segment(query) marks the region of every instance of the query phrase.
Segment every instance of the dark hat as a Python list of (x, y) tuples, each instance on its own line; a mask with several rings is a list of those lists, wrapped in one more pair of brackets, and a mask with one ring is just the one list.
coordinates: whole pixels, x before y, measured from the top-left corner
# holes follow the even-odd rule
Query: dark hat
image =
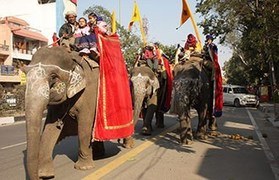
[(213, 40), (213, 36), (209, 34), (207, 35), (206, 36), (206, 40), (210, 39)]
[(97, 21), (103, 21), (103, 18), (101, 16), (97, 16)]

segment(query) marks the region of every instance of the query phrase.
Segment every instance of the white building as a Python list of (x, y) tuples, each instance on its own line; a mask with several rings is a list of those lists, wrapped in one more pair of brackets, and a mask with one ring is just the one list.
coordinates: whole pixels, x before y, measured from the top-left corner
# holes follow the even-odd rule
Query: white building
[(41, 32), (44, 36), (48, 38), (50, 44), (52, 41), (52, 36), (55, 31), (56, 33), (56, 5), (55, 0), (44, 1), (49, 3), (41, 4), (38, 3), (44, 0), (0, 0), (0, 17), (14, 16), (15, 17), (25, 20), (30, 26), (31, 27), (41, 31)]

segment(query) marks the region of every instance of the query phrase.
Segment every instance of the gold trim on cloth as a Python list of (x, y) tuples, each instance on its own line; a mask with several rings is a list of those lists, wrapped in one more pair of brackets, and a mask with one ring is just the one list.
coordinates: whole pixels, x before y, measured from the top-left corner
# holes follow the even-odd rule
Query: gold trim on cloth
[[(103, 108), (103, 113), (104, 125), (105, 129), (111, 130), (112, 129), (119, 129), (127, 127), (133, 124), (133, 118), (131, 119), (129, 123), (121, 125), (113, 126), (109, 126), (106, 114), (107, 110), (106, 107), (107, 103), (106, 98), (106, 84), (104, 70), (102, 73), (103, 78), (101, 84), (102, 82), (102, 87), (103, 87), (102, 91), (103, 94), (102, 98), (103, 102), (102, 106)], [(100, 48), (101, 48), (100, 51), (102, 52), (103, 51), (103, 47), (101, 39), (110, 40), (115, 42), (119, 42), (119, 40), (114, 38), (106, 37), (103, 36), (99, 34), (98, 36)], [(101, 53), (101, 55), (100, 60), (101, 62), (103, 58), (103, 53)]]

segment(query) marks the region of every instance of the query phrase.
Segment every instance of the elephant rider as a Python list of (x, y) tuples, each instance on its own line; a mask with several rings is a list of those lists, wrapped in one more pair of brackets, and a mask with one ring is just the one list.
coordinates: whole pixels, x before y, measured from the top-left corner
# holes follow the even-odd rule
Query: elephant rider
[(197, 41), (196, 37), (192, 34), (188, 34), (187, 39), (184, 46), (185, 56), (185, 57), (187, 60), (190, 59), (190, 56), (198, 56), (202, 53), (198, 50), (197, 45)]
[(213, 52), (218, 50), (217, 46), (213, 43), (213, 36), (211, 35), (207, 35), (206, 38), (205, 44), (203, 48), (203, 59), (205, 60), (203, 66), (204, 64), (204, 66), (209, 73), (210, 79), (213, 80), (214, 80), (214, 69), (213, 60), (214, 62), (213, 56)]
[(203, 57), (204, 61), (203, 65), (208, 71), (210, 82), (210, 87), (212, 90), (211, 98), (212, 96), (212, 101), (209, 106), (209, 110), (212, 111), (212, 116), (214, 120), (216, 118), (214, 117), (219, 117), (222, 115), (223, 101), (223, 97), (222, 78), (220, 66), (218, 60), (218, 50), (217, 46), (213, 42), (213, 36), (211, 35), (207, 35), (205, 44), (203, 48)]
[(75, 40), (74, 33), (77, 27), (77, 23), (78, 24), (76, 20), (77, 15), (76, 14), (74, 11), (68, 11), (65, 16), (65, 18), (67, 22), (62, 25), (59, 30), (60, 44), (60, 45), (68, 47), (71, 47), (68, 45), (73, 44), (74, 44)]
[(157, 41), (155, 44), (154, 42), (155, 53), (158, 60), (158, 66), (159, 64), (158, 70), (161, 70), (163, 73), (165, 70), (166, 69), (163, 61), (163, 56), (162, 58), (163, 54), (165, 56), (163, 51), (160, 47), (160, 45)]
[(143, 57), (141, 57), (145, 60), (146, 60), (147, 65), (156, 73), (158, 72), (158, 58), (156, 54), (154, 45), (153, 43), (149, 43), (148, 45), (144, 47), (143, 52)]

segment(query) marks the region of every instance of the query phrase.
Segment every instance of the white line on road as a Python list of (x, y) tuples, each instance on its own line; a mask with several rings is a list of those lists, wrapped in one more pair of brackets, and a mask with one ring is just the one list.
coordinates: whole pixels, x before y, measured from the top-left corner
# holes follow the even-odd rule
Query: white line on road
[(19, 143), (12, 145), (0, 148), (2, 149), (0, 150), (2, 150), (14, 147), (26, 144), (26, 142), (21, 142), (23, 143)]
[(256, 122), (248, 109), (246, 109), (250, 119), (253, 125), (257, 135), (260, 141), (260, 143), (262, 147), (269, 162), (271, 168), (276, 180), (279, 180), (279, 168), (278, 164), (277, 164), (273, 154), (270, 149), (266, 141), (263, 137)]

